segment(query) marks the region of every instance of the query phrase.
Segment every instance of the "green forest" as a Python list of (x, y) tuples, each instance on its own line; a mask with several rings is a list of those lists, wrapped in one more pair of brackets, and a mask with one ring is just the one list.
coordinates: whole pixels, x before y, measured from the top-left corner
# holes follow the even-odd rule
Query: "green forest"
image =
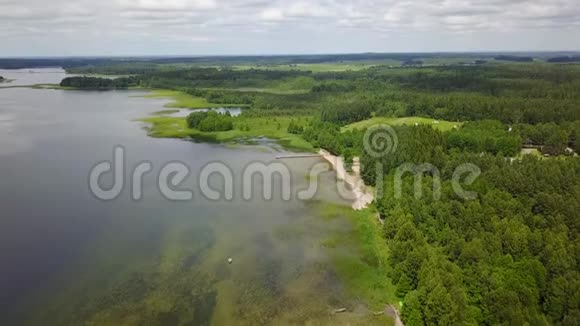
[[(213, 106), (247, 106), (239, 117), (211, 112), (194, 112), (186, 118), (187, 128), (210, 133), (237, 130), (248, 132), (252, 129), (251, 119), (271, 119), (271, 123), (292, 137), (300, 137), (316, 148), (323, 148), (350, 161), (360, 156), (362, 177), (368, 185), (377, 186), (379, 181), (384, 192), (372, 205), (383, 221), (384, 246), (389, 252), (389, 270), (385, 274), (396, 286), (396, 295), (403, 304), (401, 309), (404, 325), (577, 325), (580, 319), (580, 160), (576, 153), (580, 152), (580, 65), (536, 62), (532, 58), (516, 56), (497, 56), (494, 62), (479, 62), (467, 65), (413, 66), (376, 65), (365, 69), (336, 71), (297, 69), (282, 62), (284, 69), (269, 69), (262, 67), (236, 68), (244, 59), (213, 67), (127, 62), (75, 67), (69, 71), (79, 74), (115, 74), (132, 76), (114, 79), (87, 77), (75, 77), (64, 79), (60, 86), (85, 89), (143, 88), (173, 90), (194, 98), (204, 99)], [(378, 158), (365, 152), (363, 142), (366, 129), (344, 128), (354, 123), (381, 117), (388, 118), (421, 117), (433, 124), (393, 125), (398, 138), (397, 151)], [(468, 199), (458, 196), (451, 181), (456, 168), (466, 162), (478, 167), (480, 176), (465, 187), (476, 195)], [(429, 163), (430, 169), (407, 174), (403, 178), (402, 196), (395, 196), (393, 182), (398, 167), (408, 163), (418, 166)], [(413, 196), (413, 189), (416, 176), (422, 172), (423, 197)], [(433, 186), (437, 174), (442, 180), (438, 191)], [(441, 120), (454, 128), (435, 128)], [(280, 119), (290, 120), (282, 130)]]
[[(541, 159), (528, 155), (513, 162), (507, 159), (501, 150), (496, 154), (467, 147), (455, 148), (451, 139), (429, 127), (422, 128), (402, 127), (398, 131), (400, 141), (397, 153), (382, 160), (385, 171), (385, 194), (375, 203), (385, 223), (383, 232), (391, 253), (389, 261), (393, 269), (390, 276), (397, 287), (397, 296), (404, 298), (403, 315), (406, 325), (550, 325), (575, 325), (580, 317), (580, 278), (577, 259), (579, 247), (578, 236), (580, 217), (580, 163), (577, 158), (563, 159)], [(404, 178), (402, 197), (397, 198), (393, 192), (394, 168), (406, 162), (431, 163), (441, 172), (440, 198), (433, 197), (434, 173), (428, 170), (422, 181), (424, 194), (420, 199), (413, 196), (413, 176)], [(472, 200), (465, 200), (455, 194), (451, 181), (453, 172), (457, 166), (467, 162), (481, 168), (481, 176), (468, 188), (478, 195)], [(374, 179), (375, 169), (367, 169), (365, 176), (371, 183)], [(372, 166), (368, 161), (374, 159), (363, 156), (364, 166)]]
[(187, 124), (189, 128), (193, 128), (198, 129), (205, 132), (224, 131), (233, 130), (233, 120), (231, 116), (228, 112), (224, 114), (220, 114), (213, 111), (207, 112), (195, 112), (190, 114), (187, 118)]
[(83, 89), (94, 89), (98, 90), (117, 89), (126, 89), (133, 86), (136, 86), (138, 81), (135, 77), (106, 78), (92, 77), (83, 76), (81, 77), (68, 77), (62, 80), (60, 84), (61, 87), (65, 87)]

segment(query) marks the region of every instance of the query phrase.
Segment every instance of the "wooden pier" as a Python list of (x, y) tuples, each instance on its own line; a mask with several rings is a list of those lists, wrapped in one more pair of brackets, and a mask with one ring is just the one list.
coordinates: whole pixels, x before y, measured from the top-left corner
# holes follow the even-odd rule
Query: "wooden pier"
[(322, 155), (318, 154), (297, 154), (293, 155), (288, 155), (276, 156), (276, 159), (280, 160), (281, 159), (292, 159), (305, 158), (309, 158), (322, 157)]

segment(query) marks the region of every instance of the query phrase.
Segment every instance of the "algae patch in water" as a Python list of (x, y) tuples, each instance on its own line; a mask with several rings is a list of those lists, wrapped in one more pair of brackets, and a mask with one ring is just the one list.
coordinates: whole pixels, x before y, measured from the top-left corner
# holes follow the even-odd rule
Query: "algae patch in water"
[[(268, 220), (263, 216), (232, 219), (227, 216), (217, 216), (205, 224), (193, 223), (185, 218), (172, 221), (147, 250), (142, 258), (132, 263), (123, 260), (127, 256), (121, 251), (106, 251), (110, 255), (118, 255), (120, 272), (107, 273), (108, 279), (82, 280), (79, 287), (63, 293), (62, 298), (35, 321), (50, 321), (56, 324), (123, 325), (254, 325), (277, 324), (361, 325), (384, 324), (385, 318), (373, 315), (365, 300), (360, 299), (359, 293), (373, 295), (388, 288), (380, 287), (368, 292), (368, 287), (378, 285), (378, 278), (369, 273), (369, 265), (357, 255), (359, 247), (351, 243), (353, 228), (347, 217), (351, 212), (348, 208), (311, 201), (300, 208), (282, 210), (280, 217)], [(364, 284), (359, 276), (349, 272), (351, 268), (372, 280)], [(335, 238), (333, 246), (324, 246), (323, 239)], [(337, 308), (348, 308), (345, 314), (332, 314)], [(265, 216), (276, 212), (265, 207), (261, 210)], [(234, 257), (233, 264), (227, 264), (227, 257)], [(112, 242), (108, 248), (115, 249), (119, 246)], [(102, 269), (103, 261), (95, 265)], [(102, 276), (102, 270), (95, 273)], [(249, 211), (256, 213), (250, 206)]]

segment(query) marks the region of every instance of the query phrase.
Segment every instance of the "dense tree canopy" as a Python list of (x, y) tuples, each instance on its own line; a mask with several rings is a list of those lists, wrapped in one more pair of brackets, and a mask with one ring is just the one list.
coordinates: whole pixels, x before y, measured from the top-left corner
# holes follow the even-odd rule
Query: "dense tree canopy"
[(576, 62), (580, 62), (580, 56), (562, 56), (560, 57), (555, 57), (547, 59), (548, 62), (557, 63), (563, 63)]
[[(520, 161), (511, 163), (500, 156), (470, 154), (453, 152), (442, 157), (439, 167), (442, 172), (442, 196), (437, 200), (431, 195), (432, 177), (423, 178), (423, 191), (429, 193), (418, 200), (413, 193), (413, 176), (404, 178), (403, 197), (397, 199), (393, 192), (394, 173), (391, 169), (385, 180), (386, 193), (377, 203), (381, 216), (385, 219), (384, 232), (391, 251), (390, 263), (393, 268), (391, 276), (397, 285), (397, 293), (404, 299), (403, 314), (406, 325), (457, 325), (461, 324), (508, 325), (538, 324), (575, 325), (580, 317), (580, 278), (578, 255), (580, 248), (578, 236), (580, 224), (580, 163), (579, 159), (548, 161), (527, 157)], [(477, 193), (476, 200), (466, 200), (457, 196), (451, 184), (451, 175), (456, 164), (470, 162), (482, 168), (482, 175), (469, 188)], [(421, 131), (408, 136), (420, 137)]]
[(60, 86), (65, 87), (69, 87), (83, 89), (125, 89), (134, 86), (138, 86), (138, 78), (134, 77), (106, 78), (89, 77), (84, 76), (80, 77), (67, 77), (61, 81)]
[(521, 146), (521, 138), (515, 132), (510, 132), (505, 125), (498, 121), (485, 120), (477, 122), (468, 122), (461, 128), (454, 131), (449, 134), (448, 139), (449, 147), (472, 152), (487, 152), (495, 155), (501, 153), (507, 156), (515, 156), (519, 153)]
[(534, 59), (531, 57), (525, 57), (509, 55), (500, 55), (495, 57), (495, 60), (505, 61), (524, 62), (532, 62)]
[(224, 131), (233, 130), (233, 120), (229, 112), (224, 113), (226, 114), (221, 114), (214, 111), (209, 111), (207, 112), (194, 112), (190, 114), (187, 118), (187, 123), (189, 128), (198, 129), (198, 130), (207, 132)]
[(359, 71), (327, 72), (313, 72), (304, 70), (204, 68), (197, 67), (181, 69), (142, 63), (90, 67), (85, 70), (95, 73), (137, 74), (136, 77), (116, 79), (118, 83), (83, 77), (77, 77), (63, 83), (70, 87), (105, 88), (120, 88), (137, 85), (154, 88), (169, 88), (206, 98), (210, 103), (229, 104), (245, 104), (257, 109), (274, 110), (309, 110), (313, 113), (323, 112), (324, 120), (342, 124), (367, 118), (370, 113), (387, 116), (425, 116), (454, 121), (483, 120), (489, 119), (511, 124), (563, 123), (580, 120), (580, 67), (539, 64), (508, 64), (494, 65), (392, 68), (381, 66)]

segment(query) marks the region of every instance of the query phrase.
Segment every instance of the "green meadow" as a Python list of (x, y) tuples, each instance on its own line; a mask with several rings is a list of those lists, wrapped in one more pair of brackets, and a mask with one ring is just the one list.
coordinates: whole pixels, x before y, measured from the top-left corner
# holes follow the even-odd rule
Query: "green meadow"
[(283, 147), (304, 151), (314, 151), (313, 146), (301, 137), (287, 132), (288, 127), (291, 121), (299, 123), (307, 123), (311, 117), (306, 116), (298, 117), (246, 117), (242, 116), (234, 117), (234, 130), (218, 132), (204, 132), (194, 129), (188, 128), (185, 118), (178, 117), (158, 116), (152, 116), (139, 120), (148, 124), (147, 130), (149, 135), (153, 137), (164, 138), (188, 138), (201, 139), (210, 141), (229, 143), (253, 141), (253, 139), (265, 137), (278, 141)]
[[(358, 129), (363, 130), (376, 125), (386, 125), (397, 126), (404, 125), (411, 126), (417, 124), (423, 124), (430, 125), (434, 128), (441, 131), (449, 131), (456, 127), (461, 127), (462, 123), (440, 120), (435, 119), (431, 118), (413, 117), (403, 117), (399, 118), (385, 117), (375, 117), (370, 119), (369, 119), (350, 124), (346, 126), (341, 129), (342, 132)], [(434, 123), (435, 120), (439, 123)]]
[[(191, 138), (209, 141), (226, 143), (247, 142), (257, 138), (269, 138), (275, 140), (288, 149), (307, 151), (314, 151), (314, 146), (300, 136), (288, 132), (288, 126), (292, 121), (301, 125), (306, 125), (314, 118), (310, 116), (274, 116), (258, 117), (242, 115), (234, 118), (234, 129), (229, 131), (205, 132), (187, 127), (186, 118), (165, 116), (175, 112), (171, 110), (164, 110), (153, 113), (154, 115), (139, 120), (148, 124), (147, 129), (149, 136), (160, 138)], [(443, 131), (452, 130), (455, 126), (459, 127), (463, 124), (439, 120), (438, 124), (433, 123), (434, 119), (415, 117), (392, 118), (382, 117), (376, 117), (370, 119), (351, 124), (342, 128), (342, 132), (358, 129), (363, 130), (376, 125), (384, 124), (393, 126), (423, 124), (430, 125), (434, 128)]]
[(208, 102), (205, 98), (197, 97), (188, 94), (183, 92), (171, 90), (154, 90), (143, 97), (150, 98), (166, 98), (172, 101), (164, 106), (170, 108), (187, 108), (194, 109), (207, 108), (230, 107), (242, 107), (246, 105), (238, 104), (220, 104), (212, 103)]

